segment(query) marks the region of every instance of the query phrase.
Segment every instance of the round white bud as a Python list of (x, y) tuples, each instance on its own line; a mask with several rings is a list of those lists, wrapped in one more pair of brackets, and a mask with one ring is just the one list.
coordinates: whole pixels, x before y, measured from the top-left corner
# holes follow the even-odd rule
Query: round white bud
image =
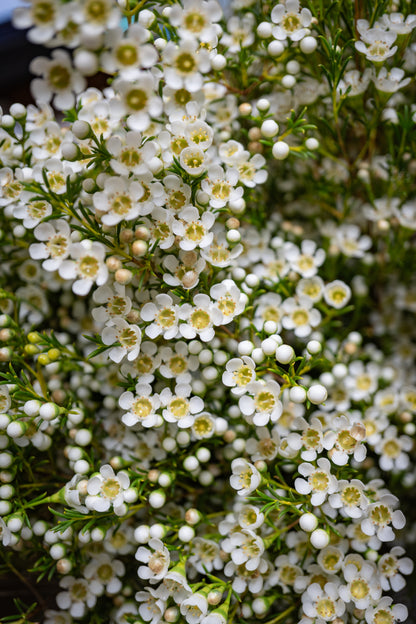
[(260, 281), (257, 275), (253, 273), (250, 273), (246, 275), (245, 281), (247, 285), (251, 288), (254, 288), (258, 286), (260, 282)]
[(301, 403), (305, 402), (306, 398), (306, 392), (304, 388), (300, 386), (294, 386), (290, 388), (289, 393), (289, 399), (295, 403)]
[(47, 403), (42, 404), (39, 409), (39, 415), (42, 419), (47, 420), (52, 420), (58, 416), (59, 414), (59, 408), (56, 404), (51, 402), (47, 402)]
[(305, 36), (300, 42), (300, 47), (301, 51), (305, 54), (310, 54), (314, 52), (316, 50), (317, 46), (317, 39), (311, 36)]
[(9, 113), (16, 119), (21, 119), (25, 117), (27, 113), (26, 108), (25, 106), (19, 103), (15, 103), (10, 106)]
[(338, 380), (344, 379), (347, 375), (348, 373), (348, 369), (346, 365), (342, 363), (338, 363), (333, 367), (332, 371), (332, 375)]
[(157, 509), (161, 508), (165, 504), (166, 498), (164, 491), (159, 489), (159, 490), (152, 491), (149, 497), (149, 505), (153, 508)]
[(189, 456), (187, 457), (186, 457), (183, 463), (183, 465), (184, 469), (190, 472), (194, 471), (199, 467), (199, 463), (198, 459), (194, 456)]
[(285, 74), (282, 78), (281, 82), (282, 86), (288, 89), (293, 88), (296, 83), (296, 79), (293, 75), (289, 74)]
[(239, 355), (245, 355), (249, 356), (252, 352), (254, 348), (254, 344), (249, 340), (244, 340), (239, 343), (237, 348)]
[(276, 350), (276, 341), (271, 337), (264, 339), (261, 343), (261, 348), (263, 352), (266, 356), (270, 356), (275, 354)]
[(286, 69), (289, 74), (293, 74), (294, 75), (300, 72), (301, 68), (301, 66), (299, 62), (295, 60), (290, 60), (286, 65)]
[(205, 447), (200, 447), (196, 452), (196, 456), (199, 462), (204, 463), (208, 462), (209, 461), (211, 457), (211, 453), (209, 449)]
[(52, 545), (49, 551), (49, 553), (52, 559), (56, 560), (60, 559), (65, 556), (66, 551), (65, 546), (62, 544), (55, 544), (53, 545)]
[(262, 349), (258, 347), (252, 350), (251, 356), (255, 363), (259, 364), (263, 362), (265, 358), (265, 355)]
[(152, 538), (160, 539), (164, 537), (166, 534), (166, 529), (164, 525), (160, 523), (156, 523), (151, 526), (149, 530), (150, 536)]
[(322, 349), (322, 346), (320, 342), (316, 340), (311, 340), (307, 343), (306, 347), (308, 352), (312, 355), (318, 354)]
[(278, 327), (276, 322), (271, 320), (267, 320), (264, 324), (263, 327), (263, 329), (268, 335), (276, 333)]
[(134, 531), (134, 539), (135, 539), (137, 543), (147, 543), (150, 539), (150, 533), (149, 526), (147, 525), (139, 525)]
[(314, 150), (318, 149), (320, 144), (318, 140), (312, 136), (305, 141), (305, 146), (310, 150)]
[(79, 445), (80, 446), (86, 446), (90, 444), (92, 440), (92, 432), (88, 429), (83, 428), (77, 431), (74, 438), (75, 443)]
[(75, 136), (76, 137), (81, 140), (87, 138), (90, 133), (91, 129), (90, 125), (86, 122), (81, 120), (77, 120), (73, 123), (72, 127), (72, 131)]
[(290, 148), (288, 144), (286, 142), (282, 141), (277, 141), (273, 146), (272, 151), (273, 157), (279, 160), (282, 160), (287, 158), (290, 152)]
[(75, 473), (80, 474), (86, 474), (90, 471), (90, 467), (89, 462), (83, 459), (79, 459), (74, 463), (74, 467), (73, 468)]
[(195, 532), (193, 528), (192, 527), (188, 525), (184, 525), (179, 529), (178, 533), (178, 537), (181, 542), (186, 543), (190, 542), (194, 537), (195, 536)]
[(227, 61), (225, 57), (221, 54), (218, 54), (212, 59), (211, 64), (212, 68), (216, 71), (220, 71), (224, 69), (227, 65)]
[(214, 478), (211, 472), (207, 470), (203, 470), (205, 471), (201, 471), (198, 477), (199, 482), (204, 486), (208, 486), (213, 482)]
[(227, 231), (226, 237), (227, 241), (231, 243), (236, 243), (240, 242), (241, 238), (241, 234), (239, 230), (235, 229), (231, 229)]
[(206, 348), (200, 351), (198, 355), (198, 358), (201, 364), (209, 364), (212, 362), (213, 358), (213, 354), (211, 350)]
[(71, 162), (76, 160), (78, 156), (79, 152), (78, 146), (77, 145), (73, 143), (66, 142), (62, 144), (62, 146), (61, 151), (63, 159), (66, 160), (71, 161)]
[(281, 55), (284, 51), (285, 47), (280, 41), (274, 40), (268, 44), (267, 49), (268, 54), (273, 57), (277, 57)]
[(318, 519), (313, 513), (307, 512), (302, 515), (299, 519), (299, 525), (303, 531), (307, 532), (311, 532), (315, 530), (317, 528), (318, 524)]
[(322, 549), (328, 546), (330, 539), (328, 534), (325, 530), (321, 529), (316, 529), (311, 533), (310, 540), (311, 544), (317, 549)]
[(91, 76), (97, 73), (98, 69), (98, 59), (97, 55), (92, 52), (88, 50), (82, 49), (75, 53), (74, 58), (74, 65), (81, 74), (85, 76)]
[(288, 364), (295, 358), (295, 352), (292, 346), (285, 344), (281, 344), (283, 345), (278, 346), (275, 352), (275, 356), (277, 361), (282, 364)]
[(264, 112), (270, 109), (270, 103), (269, 99), (265, 98), (260, 98), (257, 102), (256, 106), (259, 111)]
[(326, 399), (328, 395), (326, 388), (320, 384), (314, 384), (310, 386), (307, 392), (307, 397), (311, 403), (315, 404), (319, 404), (323, 403)]
[(259, 24), (257, 28), (257, 33), (260, 38), (265, 39), (271, 37), (272, 33), (272, 24), (269, 22), (264, 21)]
[(277, 123), (273, 120), (271, 119), (267, 119), (262, 123), (261, 128), (261, 132), (264, 137), (269, 138), (273, 137), (277, 135), (279, 131), (279, 127)]

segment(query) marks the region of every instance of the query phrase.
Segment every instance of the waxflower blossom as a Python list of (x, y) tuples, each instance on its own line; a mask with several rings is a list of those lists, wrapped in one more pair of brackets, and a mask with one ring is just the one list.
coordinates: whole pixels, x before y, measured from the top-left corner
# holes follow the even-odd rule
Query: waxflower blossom
[(243, 395), (239, 400), (239, 406), (243, 414), (252, 418), (252, 422), (257, 426), (265, 426), (269, 421), (276, 422), (280, 416), (283, 410), (282, 404), (279, 398), (280, 392), (280, 385), (272, 379), (266, 382), (262, 381), (253, 381), (248, 384), (246, 390), (248, 394)]
[(300, 4), (299, 0), (287, 0), (285, 4), (279, 4), (274, 7), (271, 13), (271, 20), (278, 25), (273, 28), (272, 32), (275, 39), (284, 41), (288, 38), (295, 42), (301, 40), (309, 31), (308, 27), (310, 26), (312, 19), (312, 15), (308, 8), (300, 8)]
[(116, 474), (110, 465), (107, 464), (100, 467), (100, 473), (88, 480), (87, 489), (88, 495), (86, 499), (86, 503), (87, 507), (96, 511), (103, 512), (108, 511), (112, 506), (116, 515), (124, 515), (126, 508), (124, 501), (124, 492), (129, 486), (130, 480), (126, 472), (121, 471)]
[(259, 486), (261, 479), (260, 474), (253, 464), (251, 464), (243, 458), (237, 458), (231, 463), (232, 475), (230, 478), (230, 483), (233, 488), (237, 490), (237, 493), (241, 496), (245, 496), (255, 490)]
[(143, 546), (139, 547), (135, 555), (136, 560), (145, 564), (138, 567), (138, 574), (140, 578), (147, 580), (152, 584), (156, 583), (164, 577), (167, 573), (170, 561), (170, 557), (169, 552), (161, 540), (155, 538), (150, 540), (148, 544), (150, 548), (147, 548)]
[(79, 243), (73, 243), (70, 247), (70, 260), (63, 260), (58, 269), (60, 276), (67, 280), (71, 279), (75, 280), (72, 287), (74, 292), (79, 295), (86, 295), (90, 290), (94, 282), (99, 286), (106, 282), (108, 274), (108, 270), (104, 262), (105, 250), (101, 243), (88, 240), (84, 240)]
[(31, 89), (33, 94), (40, 102), (49, 103), (53, 97), (54, 106), (61, 110), (72, 107), (75, 102), (75, 95), (81, 92), (86, 85), (85, 80), (77, 71), (73, 69), (68, 53), (62, 50), (54, 50), (52, 53), (52, 60), (45, 57), (36, 57), (31, 64), (31, 72), (42, 77), (34, 80), (31, 84)]

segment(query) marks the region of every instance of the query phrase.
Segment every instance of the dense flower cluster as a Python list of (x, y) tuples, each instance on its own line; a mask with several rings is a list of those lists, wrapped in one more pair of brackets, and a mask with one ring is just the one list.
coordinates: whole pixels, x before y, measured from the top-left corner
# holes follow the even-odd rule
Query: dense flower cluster
[[(326, 3), (289, 0), (271, 5), (245, 0), (234, 0), (224, 13), (217, 0), (187, 0), (171, 4), (115, 0), (33, 0), (15, 11), (14, 26), (28, 29), (28, 40), (53, 48), (50, 57), (37, 57), (31, 64), (34, 105), (15, 104), (0, 119), (0, 186), (2, 265), (0, 300), (0, 538), (17, 565), (59, 580), (55, 606), (40, 601), (28, 610), (48, 623), (255, 624), (259, 620), (305, 624), (393, 624), (406, 620), (407, 609), (385, 593), (402, 590), (414, 566), (406, 553), (405, 516), (401, 507), (416, 482), (414, 436), (416, 432), (415, 257), (416, 206), (414, 192), (416, 136), (413, 75), (416, 68), (415, 18), (403, 3)], [(108, 86), (98, 89), (97, 72), (108, 76)]]

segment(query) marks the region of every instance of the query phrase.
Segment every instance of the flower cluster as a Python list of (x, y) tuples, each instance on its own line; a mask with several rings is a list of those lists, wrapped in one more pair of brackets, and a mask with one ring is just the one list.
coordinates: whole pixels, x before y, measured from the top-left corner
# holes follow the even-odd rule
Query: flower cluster
[(270, 5), (249, 0), (234, 0), (224, 11), (216, 0), (185, 0), (174, 3), (103, 0), (31, 0), (14, 12), (15, 27), (28, 29), (28, 40), (52, 48), (51, 54), (31, 62), (33, 105), (14, 104), (0, 116), (0, 187), (2, 266), (0, 297), (0, 536), (6, 551), (4, 567), (19, 575), (29, 560), (33, 574), (55, 580), (56, 596), (37, 596), (22, 618), (42, 618), (45, 624), (127, 623), (246, 624), (286, 622), (290, 624), (394, 624), (406, 620), (407, 609), (387, 594), (403, 590), (414, 566), (407, 552), (415, 540), (412, 493), (416, 480), (415, 252), (416, 208), (414, 185), (416, 143), (414, 89), (416, 17), (405, 2), (333, 4), (287, 0)]

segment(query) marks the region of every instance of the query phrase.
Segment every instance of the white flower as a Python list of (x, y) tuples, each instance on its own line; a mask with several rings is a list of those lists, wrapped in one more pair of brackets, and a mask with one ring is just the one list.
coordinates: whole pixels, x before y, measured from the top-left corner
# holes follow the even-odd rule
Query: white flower
[(397, 46), (392, 47), (397, 37), (396, 33), (389, 31), (385, 31), (380, 28), (371, 28), (361, 34), (362, 41), (355, 42), (355, 48), (360, 52), (365, 55), (368, 60), (377, 63), (381, 63), (395, 54), (397, 50)]
[(351, 481), (345, 480), (338, 480), (338, 491), (330, 495), (328, 499), (331, 506), (336, 509), (340, 509), (342, 514), (352, 518), (361, 518), (368, 507), (368, 500), (364, 492), (364, 485), (359, 479), (352, 479)]
[(183, 4), (183, 8), (179, 5), (174, 5), (169, 16), (170, 23), (176, 27), (179, 35), (184, 38), (189, 37), (195, 38), (207, 43), (216, 43), (216, 31), (213, 22), (218, 22), (222, 16), (222, 12), (220, 4), (214, 0), (184, 0)]
[(282, 305), (282, 299), (280, 295), (272, 292), (265, 293), (256, 299), (256, 307), (253, 322), (256, 328), (260, 330), (262, 329), (265, 322), (272, 321), (276, 323), (276, 330), (278, 333), (281, 329), (281, 321), (283, 313)]
[(130, 361), (136, 359), (140, 351), (141, 337), (141, 331), (138, 326), (128, 323), (125, 319), (119, 318), (114, 318), (110, 321), (111, 325), (106, 326), (102, 332), (102, 340), (105, 345), (111, 345), (115, 343), (119, 343), (109, 350), (108, 355), (114, 362), (119, 363), (125, 356)]
[(214, 325), (221, 325), (223, 316), (221, 312), (215, 308), (212, 301), (208, 295), (202, 294), (196, 294), (193, 299), (194, 306), (187, 304), (182, 305), (179, 312), (179, 316), (184, 322), (180, 324), (179, 329), (183, 337), (190, 340), (194, 338), (198, 335), (201, 340), (205, 342), (211, 341), (215, 334)]
[(280, 438), (277, 427), (273, 427), (271, 432), (265, 427), (256, 428), (257, 441), (255, 438), (248, 438), (246, 445), (246, 450), (253, 462), (260, 460), (270, 461), (276, 457), (279, 449)]
[[(162, 620), (163, 614), (166, 609), (166, 602), (159, 596), (159, 592), (148, 586), (145, 591), (136, 592), (135, 596), (135, 600), (140, 603), (139, 608), (139, 615), (145, 622), (149, 622), (151, 624), (158, 624)], [(121, 623), (125, 619), (122, 615)]]
[(253, 396), (243, 395), (239, 400), (239, 408), (245, 416), (251, 416), (254, 425), (259, 426), (265, 426), (269, 421), (276, 422), (282, 414), (283, 408), (281, 401), (279, 400), (280, 392), (280, 386), (276, 381), (272, 380), (267, 381), (262, 380), (250, 382), (245, 390)]
[(213, 165), (208, 168), (207, 176), (202, 182), (201, 188), (210, 196), (210, 205), (216, 209), (224, 207), (229, 202), (235, 201), (242, 197), (243, 191), (242, 187), (235, 188), (239, 178), (238, 170), (234, 169), (227, 169), (226, 171), (218, 165)]
[(186, 383), (185, 380), (190, 379), (189, 371), (196, 371), (199, 367), (199, 362), (197, 357), (190, 354), (186, 343), (181, 341), (177, 341), (170, 347), (162, 347), (160, 350), (160, 354), (162, 361), (162, 363), (159, 368), (159, 373), (168, 379), (175, 378), (176, 383)]
[(100, 584), (95, 581), (88, 581), (83, 578), (76, 578), (72, 576), (64, 576), (60, 581), (59, 585), (68, 591), (59, 592), (56, 597), (56, 602), (59, 608), (68, 610), (71, 616), (75, 618), (82, 618), (87, 612), (86, 606), (91, 610), (95, 605), (101, 589)]
[(157, 246), (161, 249), (168, 249), (173, 245), (175, 238), (172, 228), (175, 222), (173, 215), (167, 210), (158, 206), (152, 210), (152, 220), (143, 219), (143, 224), (149, 228), (151, 234), (150, 241), (152, 243), (157, 243)]
[(337, 479), (330, 471), (331, 465), (328, 459), (324, 458), (318, 458), (316, 467), (309, 463), (304, 463), (299, 466), (298, 470), (302, 476), (307, 477), (307, 481), (301, 478), (295, 478), (295, 489), (301, 494), (306, 495), (311, 493), (311, 504), (314, 506), (322, 505), (328, 495), (334, 493), (338, 487)]
[(159, 417), (156, 413), (160, 405), (160, 399), (158, 394), (154, 393), (150, 384), (139, 381), (135, 389), (136, 395), (129, 391), (124, 392), (119, 399), (119, 404), (122, 409), (128, 410), (122, 417), (122, 422), (129, 427), (133, 426), (139, 422), (143, 427), (147, 428), (155, 426), (158, 422)]
[(101, 214), (101, 219), (104, 224), (110, 226), (116, 225), (124, 220), (129, 221), (136, 219), (140, 214), (139, 201), (143, 194), (143, 187), (138, 181), (125, 178), (119, 176), (117, 177), (110, 177), (105, 180), (104, 186), (104, 190), (93, 194), (93, 200), (94, 206), (98, 214)]
[[(115, 173), (122, 176), (128, 176), (131, 172), (140, 178), (139, 182), (143, 182), (142, 177), (149, 173), (148, 165), (152, 158), (156, 155), (157, 149), (156, 144), (152, 141), (148, 141), (142, 145), (142, 137), (140, 133), (136, 131), (127, 131), (126, 133), (113, 135), (107, 140), (106, 145), (107, 149), (113, 157), (110, 162), (110, 164)], [(149, 179), (149, 181), (153, 179), (152, 175)]]
[(130, 481), (126, 472), (121, 471), (115, 474), (113, 469), (109, 464), (105, 464), (100, 469), (99, 473), (88, 480), (87, 489), (88, 495), (85, 502), (88, 508), (100, 512), (106, 512), (113, 506), (115, 515), (124, 515), (127, 509), (124, 500), (124, 491), (130, 486)]
[(180, 248), (185, 251), (189, 251), (193, 250), (197, 247), (203, 248), (209, 246), (213, 239), (213, 233), (209, 231), (215, 222), (215, 217), (213, 213), (206, 211), (200, 216), (197, 208), (190, 206), (183, 209), (179, 214), (180, 220), (175, 222), (172, 227), (173, 232), (180, 237), (179, 244)]
[(403, 557), (405, 551), (401, 546), (396, 546), (388, 553), (382, 555), (377, 563), (382, 588), (384, 591), (388, 591), (392, 590), (396, 592), (400, 591), (405, 587), (406, 583), (403, 574), (408, 575), (412, 573), (414, 568), (413, 561), (408, 557)]
[(200, 574), (205, 574), (207, 570), (210, 573), (223, 567), (223, 561), (220, 555), (220, 547), (215, 541), (206, 539), (199, 537), (195, 537), (192, 541), (192, 553), (187, 562), (195, 568)]
[(194, 415), (200, 413), (204, 408), (204, 402), (199, 396), (192, 396), (188, 399), (191, 394), (191, 386), (187, 384), (177, 384), (173, 394), (170, 389), (165, 387), (160, 394), (161, 405), (165, 407), (163, 411), (163, 417), (167, 422), (176, 423), (179, 428), (188, 428), (192, 426), (194, 422)]
[[(351, 70), (347, 71), (343, 74), (343, 78), (338, 82), (337, 91), (340, 95), (345, 95), (348, 97), (358, 96), (365, 92), (370, 83), (373, 74), (371, 68), (366, 68), (362, 73), (358, 70)], [(339, 229), (342, 229), (342, 224)]]
[(394, 495), (386, 494), (381, 497), (379, 501), (369, 504), (367, 511), (367, 517), (361, 521), (361, 529), (366, 535), (371, 536), (376, 535), (378, 539), (382, 542), (392, 541), (395, 537), (392, 527), (399, 530), (405, 526), (405, 518), (403, 513), (399, 510), (392, 511), (397, 504), (398, 500)]
[(180, 250), (178, 255), (169, 255), (164, 257), (163, 262), (163, 266), (170, 273), (164, 273), (163, 278), (164, 282), (171, 286), (180, 286), (187, 290), (191, 289), (197, 285), (199, 281), (199, 277), (201, 273), (206, 267), (206, 263), (204, 259), (198, 256), (197, 252), (193, 250), (189, 251)]
[(330, 582), (325, 583), (323, 589), (319, 583), (315, 582), (310, 585), (302, 596), (302, 605), (304, 613), (318, 623), (325, 622), (330, 622), (338, 618), (342, 619), (345, 609), (345, 605), (342, 599), (340, 599), (338, 588), (336, 583)]
[(106, 553), (100, 553), (89, 562), (84, 568), (83, 573), (86, 579), (90, 581), (93, 580), (101, 584), (102, 588), (100, 593), (104, 593), (104, 590), (110, 594), (117, 594), (122, 588), (122, 583), (118, 577), (123, 576), (125, 572), (125, 565), (120, 561), (112, 558)]
[(391, 94), (396, 92), (409, 84), (411, 80), (411, 77), (404, 78), (405, 73), (403, 69), (394, 67), (388, 71), (386, 67), (382, 67), (376, 77), (373, 78), (374, 85), (378, 91)]
[(373, 604), (367, 608), (365, 612), (365, 619), (368, 624), (376, 624), (382, 620), (384, 624), (396, 624), (396, 622), (401, 622), (406, 620), (408, 616), (408, 609), (402, 604), (392, 605), (392, 597), (382, 597), (375, 606)]
[(333, 418), (331, 425), (331, 429), (326, 432), (324, 436), (324, 444), (333, 463), (339, 466), (346, 465), (351, 454), (357, 462), (362, 462), (366, 456), (366, 447), (364, 443), (366, 432), (365, 426), (360, 422), (355, 423), (345, 415)]
[(191, 92), (198, 91), (202, 86), (202, 77), (201, 72), (206, 73), (210, 68), (210, 62), (208, 50), (204, 48), (199, 48), (197, 43), (194, 39), (188, 38), (181, 41), (180, 47), (171, 41), (165, 47), (162, 54), (166, 84), (173, 89), (184, 88)]
[(349, 301), (351, 297), (351, 290), (347, 284), (340, 280), (334, 280), (334, 281), (327, 283), (324, 289), (323, 294), (324, 299), (327, 304), (337, 309), (343, 308)]
[(376, 391), (378, 385), (379, 367), (373, 361), (366, 365), (365, 365), (360, 361), (353, 361), (348, 368), (348, 374), (344, 381), (346, 387), (351, 398), (355, 401), (368, 400), (372, 394)]
[(160, 539), (152, 538), (148, 544), (149, 548), (142, 546), (139, 547), (135, 555), (136, 560), (145, 564), (147, 564), (138, 567), (138, 574), (141, 579), (148, 580), (152, 584), (156, 583), (165, 577), (168, 571), (170, 560), (170, 555), (168, 550)]
[(265, 158), (260, 154), (256, 154), (250, 158), (250, 153), (244, 150), (243, 155), (236, 165), (239, 175), (239, 179), (247, 188), (254, 188), (257, 184), (261, 184), (266, 181), (268, 174), (266, 170), (262, 168), (266, 163)]
[(74, 106), (75, 102), (75, 94), (79, 93), (85, 88), (86, 84), (85, 80), (81, 74), (72, 68), (71, 59), (68, 53), (61, 49), (53, 50), (51, 59), (44, 57), (37, 57), (31, 62), (30, 67), (31, 72), (42, 77), (34, 79), (31, 84), (31, 90), (37, 102), (44, 103), (48, 103), (53, 99), (54, 106), (60, 110), (68, 109)]
[(180, 606), (180, 611), (183, 616), (188, 624), (199, 624), (208, 612), (208, 603), (205, 597), (202, 593), (197, 592), (193, 594), (182, 602)]
[(232, 393), (237, 396), (244, 394), (249, 383), (255, 380), (256, 363), (249, 356), (242, 356), (242, 358), (232, 358), (227, 362), (225, 371), (222, 376), (222, 381), (225, 386), (232, 388)]
[(317, 246), (315, 242), (311, 240), (303, 240), (300, 249), (295, 245), (288, 247), (286, 253), (286, 257), (290, 264), (291, 268), (305, 278), (308, 278), (316, 275), (319, 266), (323, 264), (326, 255), (324, 249), (317, 249)]
[(232, 474), (230, 478), (230, 483), (240, 496), (246, 496), (255, 490), (260, 484), (261, 480), (261, 476), (258, 470), (246, 460), (242, 458), (237, 458), (232, 461), (231, 466)]
[(116, 282), (111, 286), (104, 285), (97, 288), (93, 294), (93, 301), (97, 303), (106, 304), (92, 309), (92, 317), (98, 322), (104, 323), (118, 317), (124, 317), (130, 312), (132, 303), (131, 298), (126, 295), (126, 287)]
[(381, 20), (385, 28), (396, 33), (398, 35), (406, 35), (410, 33), (416, 26), (416, 14), (408, 14), (405, 19), (403, 13), (393, 12), (391, 13), (385, 13), (381, 16)]
[(249, 47), (254, 42), (255, 36), (255, 19), (252, 13), (246, 12), (241, 18), (238, 16), (232, 16), (227, 22), (227, 28), (221, 38), (221, 42), (227, 49), (228, 53), (237, 53), (243, 48)]
[(13, 209), (13, 216), (20, 219), (23, 219), (23, 226), (27, 229), (31, 229), (37, 226), (41, 221), (52, 213), (52, 207), (46, 200), (33, 198), (29, 199), (26, 198), (27, 193), (22, 193), (21, 200)]
[(59, 267), (59, 275), (65, 279), (75, 279), (72, 288), (75, 294), (82, 296), (88, 294), (94, 282), (99, 286), (106, 282), (108, 275), (108, 270), (104, 261), (105, 257), (105, 248), (101, 243), (84, 239), (79, 243), (73, 243), (70, 247), (70, 253), (72, 260), (64, 260)]
[(312, 20), (312, 15), (308, 8), (304, 8), (300, 9), (300, 5), (299, 0), (286, 0), (286, 4), (279, 4), (274, 7), (271, 13), (272, 22), (279, 25), (274, 27), (272, 33), (274, 38), (278, 40), (284, 41), (288, 38), (294, 41), (299, 41), (310, 32), (308, 28)]
[(212, 286), (210, 290), (210, 297), (214, 300), (214, 305), (221, 313), (223, 317), (221, 323), (225, 325), (233, 321), (236, 316), (240, 315), (244, 311), (247, 301), (247, 296), (243, 293), (242, 293), (233, 280), (226, 279), (221, 282)]
[(31, 244), (29, 250), (30, 256), (34, 259), (45, 259), (41, 266), (48, 271), (53, 271), (59, 269), (64, 259), (68, 257), (71, 243), (71, 230), (67, 222), (62, 219), (61, 220), (44, 222), (36, 226), (34, 233), (37, 239), (44, 242)]
[(312, 328), (316, 327), (321, 322), (321, 315), (318, 310), (314, 309), (312, 300), (303, 296), (301, 296), (296, 298), (290, 297), (285, 300), (282, 305), (284, 313), (282, 320), (282, 326), (286, 329), (294, 330), (295, 335), (302, 338), (307, 336), (312, 332)]
[(180, 153), (180, 158), (179, 156), (180, 163), (183, 168), (185, 172), (192, 176), (198, 176), (203, 173), (206, 169), (207, 165), (206, 160), (206, 154), (202, 149), (198, 147), (191, 146), (189, 147), (185, 147)]
[(398, 435), (397, 427), (393, 425), (383, 431), (383, 436), (374, 447), (375, 452), (379, 455), (379, 464), (381, 469), (387, 472), (392, 471), (402, 471), (407, 469), (409, 465), (409, 455), (404, 451), (410, 451), (413, 447), (413, 442), (410, 437), (403, 435)]
[(160, 335), (169, 340), (177, 336), (178, 330), (178, 316), (180, 309), (170, 296), (166, 294), (158, 294), (155, 298), (154, 302), (145, 303), (140, 312), (142, 320), (151, 324), (146, 326), (145, 331), (146, 335), (153, 339)]
[(124, 34), (121, 28), (115, 28), (106, 32), (105, 37), (105, 50), (101, 55), (100, 59), (103, 70), (109, 74), (114, 74), (117, 72), (123, 79), (134, 80), (138, 79), (140, 75), (140, 68), (151, 68), (157, 62), (158, 56), (156, 49), (148, 41), (147, 31), (140, 24), (136, 23), (129, 26)]
[(347, 586), (340, 586), (338, 590), (340, 596), (345, 603), (352, 601), (357, 609), (365, 609), (378, 600), (381, 596), (381, 587), (379, 583), (378, 577), (375, 573), (375, 565), (368, 562), (364, 562), (359, 570), (354, 564), (349, 564), (344, 567), (344, 577), (347, 583)]
[(127, 120), (127, 126), (132, 130), (143, 132), (149, 128), (151, 121), (150, 116), (158, 116), (162, 111), (162, 99), (157, 95), (157, 82), (155, 77), (149, 72), (140, 72), (135, 81), (129, 81), (119, 78), (114, 81), (113, 86), (115, 93), (118, 95), (110, 101), (110, 108), (113, 114), (119, 116), (128, 115)]
[(296, 286), (296, 294), (300, 297), (305, 297), (310, 299), (313, 303), (320, 301), (324, 292), (324, 288), (325, 288), (323, 280), (317, 274), (312, 277), (300, 279)]
[(227, 538), (223, 540), (221, 545), (223, 550), (229, 553), (234, 564), (239, 566), (244, 564), (247, 570), (252, 571), (257, 569), (261, 561), (261, 556), (264, 552), (264, 544), (262, 538), (256, 534), (253, 530), (247, 529), (234, 532)]
[(224, 232), (220, 232), (214, 225), (213, 231), (214, 229), (214, 238), (210, 245), (200, 251), (202, 257), (213, 266), (224, 268), (230, 266), (237, 257), (240, 256), (243, 250), (243, 246), (240, 244), (235, 245), (231, 251), (230, 249)]

